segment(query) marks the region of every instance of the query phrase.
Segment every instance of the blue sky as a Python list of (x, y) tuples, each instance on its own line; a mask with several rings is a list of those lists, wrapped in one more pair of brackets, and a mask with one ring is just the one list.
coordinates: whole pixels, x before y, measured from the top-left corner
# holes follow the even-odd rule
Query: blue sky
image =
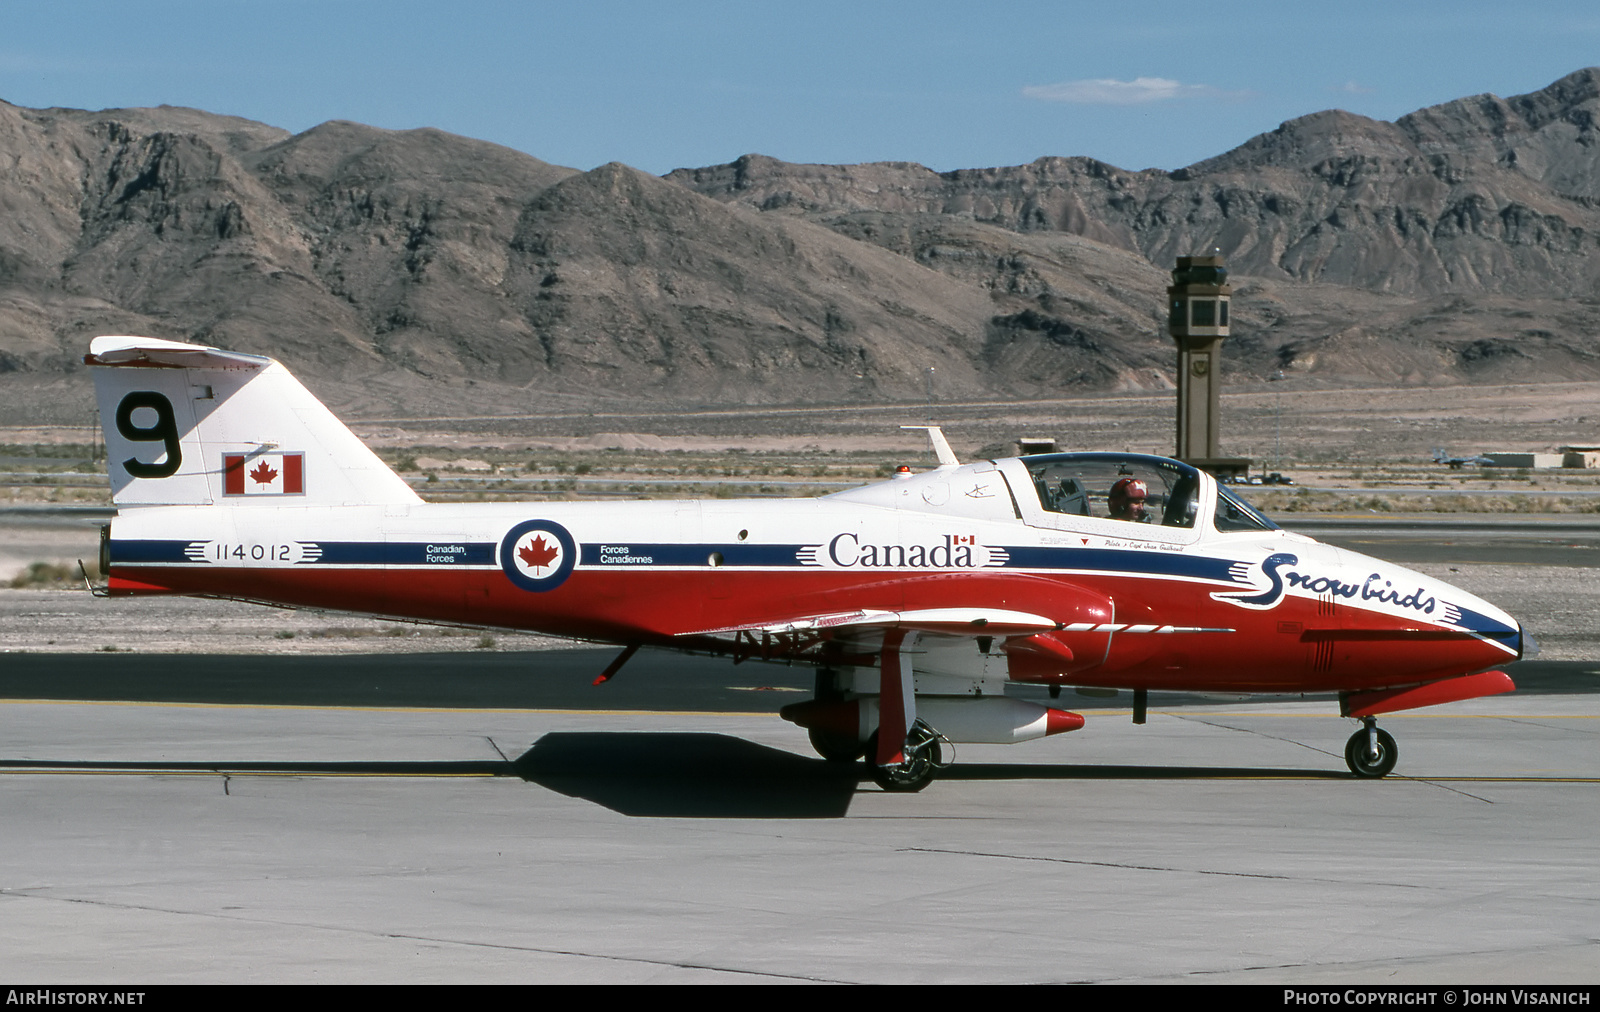
[(430, 126), (510, 146), (551, 162), (586, 169), (615, 159), (652, 172), (726, 162), (751, 151), (804, 162), (916, 161), (940, 170), (1024, 163), (1045, 155), (1089, 155), (1125, 168), (1176, 168), (1220, 153), (1288, 119), (1335, 106), (1383, 120), (1468, 94), (1523, 94), (1600, 60), (1600, 4), (1570, 0), (1297, 3), (1039, 2), (796, 3), (472, 2), (333, 0), (51, 2), (0, 0), (0, 98), (21, 106), (91, 108), (173, 104), (242, 116), (298, 131), (334, 118), (398, 129)]

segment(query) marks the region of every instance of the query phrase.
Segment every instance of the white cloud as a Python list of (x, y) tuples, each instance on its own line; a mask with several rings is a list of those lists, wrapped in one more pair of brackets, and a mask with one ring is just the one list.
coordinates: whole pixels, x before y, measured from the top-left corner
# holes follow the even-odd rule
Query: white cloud
[(1358, 84), (1355, 80), (1351, 79), (1341, 85), (1333, 86), (1329, 89), (1340, 93), (1351, 94), (1370, 94), (1374, 93), (1376, 89)]
[(1047, 101), (1078, 104), (1105, 105), (1135, 105), (1190, 97), (1213, 96), (1221, 94), (1217, 89), (1203, 85), (1187, 85), (1175, 80), (1152, 77), (1140, 77), (1129, 82), (1112, 79), (1090, 79), (1047, 85), (1030, 85), (1023, 88), (1022, 93), (1025, 97)]

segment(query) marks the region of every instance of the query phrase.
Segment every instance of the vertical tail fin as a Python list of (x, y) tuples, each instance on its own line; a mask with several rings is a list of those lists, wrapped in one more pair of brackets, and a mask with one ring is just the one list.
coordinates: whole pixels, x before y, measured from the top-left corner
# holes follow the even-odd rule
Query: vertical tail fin
[(84, 363), (92, 367), (107, 450), (114, 502), (118, 505), (197, 505), (221, 502), (296, 505), (419, 503), (415, 493), (279, 363), (269, 358), (153, 338), (108, 336), (94, 339)]

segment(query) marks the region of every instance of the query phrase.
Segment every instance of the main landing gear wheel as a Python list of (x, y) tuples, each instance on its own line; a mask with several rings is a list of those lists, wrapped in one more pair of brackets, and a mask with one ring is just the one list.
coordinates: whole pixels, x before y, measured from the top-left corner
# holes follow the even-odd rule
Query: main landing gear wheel
[(1382, 778), (1392, 771), (1397, 761), (1398, 751), (1393, 737), (1385, 731), (1375, 727), (1371, 718), (1366, 718), (1366, 725), (1351, 736), (1344, 751), (1347, 764), (1352, 773), (1361, 778)]
[(868, 753), (866, 744), (859, 741), (852, 735), (842, 735), (812, 728), (808, 732), (808, 737), (813, 748), (822, 758), (830, 762), (851, 763), (861, 758)]
[(878, 732), (874, 731), (866, 746), (865, 753), (873, 779), (883, 790), (894, 792), (919, 792), (932, 781), (936, 770), (942, 765), (942, 755), (937, 734), (920, 720), (915, 722), (908, 735), (904, 750), (905, 761), (881, 767), (874, 762), (877, 753)]

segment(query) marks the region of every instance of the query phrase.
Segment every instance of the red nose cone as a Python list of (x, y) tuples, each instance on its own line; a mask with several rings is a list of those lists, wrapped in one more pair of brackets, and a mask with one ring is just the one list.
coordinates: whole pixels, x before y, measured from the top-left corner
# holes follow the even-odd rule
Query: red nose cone
[(1078, 713), (1051, 708), (1047, 712), (1046, 736), (1075, 730), (1082, 728), (1085, 723), (1084, 717)]

